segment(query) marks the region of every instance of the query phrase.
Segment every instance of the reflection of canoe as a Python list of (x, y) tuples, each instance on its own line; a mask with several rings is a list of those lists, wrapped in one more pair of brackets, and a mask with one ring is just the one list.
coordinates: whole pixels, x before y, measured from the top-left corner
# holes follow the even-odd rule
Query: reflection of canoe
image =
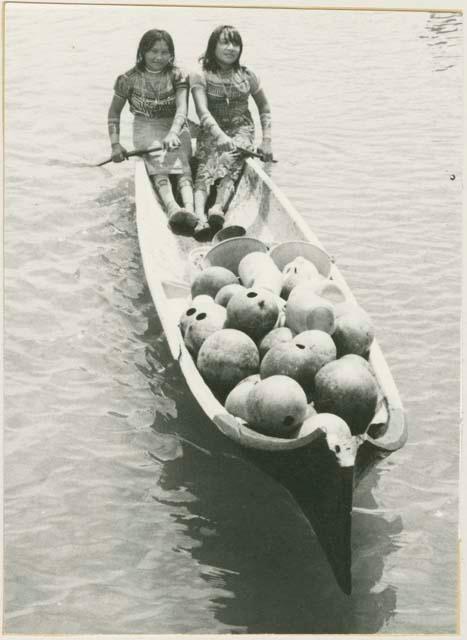
[[(201, 244), (192, 238), (173, 234), (153, 190), (142, 161), (137, 161), (135, 179), (138, 236), (146, 278), (172, 356), (178, 363), (192, 393), (215, 428), (236, 445), (237, 450), (288, 490), (315, 531), (340, 586), (346, 594), (351, 592), (351, 515), (354, 486), (377, 462), (402, 446), (406, 442), (407, 430), (400, 398), (384, 357), (376, 341), (372, 345), (370, 360), (377, 378), (383, 400), (373, 421), (364, 435), (355, 437), (358, 452), (351, 460), (339, 458), (328, 442), (325, 432), (319, 429), (301, 438), (289, 439), (273, 438), (257, 434), (227, 412), (205, 384), (184, 344), (178, 325), (178, 320), (188, 301), (190, 281), (204, 253), (212, 247), (210, 243)], [(248, 159), (228, 213), (229, 223), (245, 226), (248, 234), (268, 244), (289, 241), (309, 241), (322, 248), (319, 242), (290, 203), (255, 160)], [(332, 264), (330, 277), (339, 285), (349, 300), (356, 301), (336, 265)]]

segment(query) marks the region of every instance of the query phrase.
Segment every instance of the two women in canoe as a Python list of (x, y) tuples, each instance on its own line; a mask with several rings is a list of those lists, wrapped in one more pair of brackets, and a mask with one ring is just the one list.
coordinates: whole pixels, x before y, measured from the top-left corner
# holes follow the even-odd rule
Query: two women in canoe
[[(125, 159), (127, 151), (120, 143), (120, 115), (127, 100), (134, 116), (133, 129), (133, 142), (136, 149), (144, 149), (160, 145), (162, 153), (158, 156), (150, 155), (144, 156), (148, 172), (168, 214), (170, 224), (174, 226), (182, 225), (194, 228), (198, 220), (193, 212), (193, 185), (190, 165), (191, 153), (191, 138), (187, 123), (188, 77), (175, 63), (175, 51), (172, 37), (166, 31), (154, 29), (144, 33), (138, 47), (135, 66), (116, 79), (114, 93), (108, 115), (108, 129), (111, 145), (111, 154), (113, 162), (120, 162)], [(183, 207), (177, 204), (169, 177), (170, 173), (176, 175), (176, 184)]]
[[(243, 165), (244, 155), (239, 149), (253, 150), (255, 129), (247, 103), (251, 94), (258, 108), (262, 131), (262, 141), (258, 149), (266, 162), (272, 160), (270, 107), (258, 78), (252, 70), (240, 64), (243, 45), (239, 32), (233, 26), (223, 25), (214, 30), (209, 39), (206, 51), (200, 59), (201, 68), (189, 77), (196, 109), (201, 126), (197, 141), (197, 168), (194, 196), (190, 169), (191, 141), (187, 124), (188, 78), (174, 63), (174, 46), (171, 36), (163, 30), (152, 30), (145, 33), (138, 47), (136, 66), (117, 78), (108, 118), (109, 135), (112, 147), (112, 161), (117, 162), (124, 160), (127, 152), (119, 143), (120, 114), (127, 100), (134, 115), (133, 140), (136, 148), (149, 148), (159, 142), (166, 153), (162, 157), (145, 156), (146, 165), (169, 216), (169, 222), (174, 225), (183, 224), (195, 229), (195, 237), (204, 238), (209, 230), (223, 227), (225, 213)], [(181, 170), (176, 181), (183, 209), (176, 202), (168, 176)], [(217, 186), (216, 200), (206, 216), (205, 210), (207, 198), (212, 184)]]

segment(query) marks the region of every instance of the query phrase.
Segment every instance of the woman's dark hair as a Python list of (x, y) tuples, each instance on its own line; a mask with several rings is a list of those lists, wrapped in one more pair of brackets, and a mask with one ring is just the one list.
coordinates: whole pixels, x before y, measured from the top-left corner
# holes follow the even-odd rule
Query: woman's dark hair
[(214, 71), (218, 71), (219, 67), (215, 54), (216, 47), (222, 34), (230, 42), (240, 47), (240, 52), (238, 57), (232, 67), (237, 71), (240, 67), (240, 59), (243, 49), (243, 44), (241, 36), (237, 29), (229, 25), (219, 25), (212, 33), (209, 38), (207, 47), (205, 53), (200, 58), (203, 70)]
[(163, 30), (153, 29), (145, 32), (140, 41), (137, 52), (136, 61), (136, 67), (141, 71), (145, 70), (144, 54), (152, 48), (157, 41), (162, 41), (166, 43), (172, 59), (168, 64), (169, 68), (174, 65), (175, 51), (173, 40), (169, 33)]

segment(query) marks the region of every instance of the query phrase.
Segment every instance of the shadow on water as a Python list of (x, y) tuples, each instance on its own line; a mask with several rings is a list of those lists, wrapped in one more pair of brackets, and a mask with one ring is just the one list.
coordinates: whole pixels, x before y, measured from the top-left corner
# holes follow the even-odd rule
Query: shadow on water
[[(176, 365), (168, 365), (164, 371), (163, 390), (177, 405), (177, 418), (155, 421), (153, 428), (157, 434), (174, 434), (180, 442), (176, 459), (162, 461), (158, 495), (153, 499), (171, 509), (171, 517), (183, 527), (189, 543), (179, 552), (188, 553), (199, 563), (201, 576), (212, 588), (211, 611), (218, 621), (236, 632), (263, 633), (370, 633), (378, 631), (395, 612), (396, 596), (394, 587), (376, 588), (382, 576), (385, 558), (396, 548), (394, 539), (401, 531), (401, 520), (389, 521), (374, 512), (376, 507), (371, 491), (377, 481), (377, 472), (369, 475), (358, 493), (358, 505), (366, 511), (356, 513), (353, 518), (354, 554), (354, 594), (348, 598), (339, 590), (315, 535), (287, 492), (240, 456), (238, 448), (213, 429), (204, 413), (193, 399)], [(153, 317), (146, 336), (152, 343), (150, 360), (169, 362), (169, 355), (165, 342), (151, 332), (161, 330)]]

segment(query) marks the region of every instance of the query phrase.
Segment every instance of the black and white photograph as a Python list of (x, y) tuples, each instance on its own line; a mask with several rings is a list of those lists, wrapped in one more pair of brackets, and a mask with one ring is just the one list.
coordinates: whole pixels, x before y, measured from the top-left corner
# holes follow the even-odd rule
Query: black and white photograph
[(3, 637), (219, 635), (452, 635), (461, 634), (461, 452), (464, 117), (464, 20), (462, 6), (323, 6), (285, 2), (146, 3), (3, 2), (3, 504)]

